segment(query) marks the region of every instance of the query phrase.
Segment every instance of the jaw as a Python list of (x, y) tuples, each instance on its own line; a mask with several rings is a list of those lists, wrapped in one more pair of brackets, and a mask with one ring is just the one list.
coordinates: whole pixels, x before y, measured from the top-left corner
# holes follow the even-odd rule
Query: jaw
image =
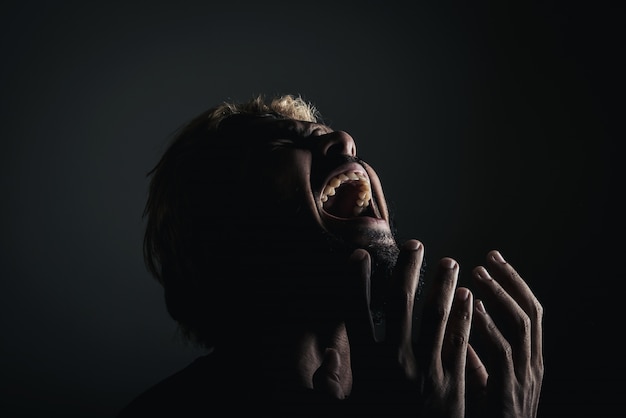
[(330, 215), (322, 211), (321, 218), (325, 229), (331, 234), (357, 247), (366, 249), (371, 247), (395, 245), (395, 242), (391, 230), (387, 221), (379, 218), (365, 217), (361, 217), (354, 219), (340, 219)]
[[(312, 242), (305, 236), (315, 231), (306, 228), (320, 228), (328, 236), (344, 244), (346, 249), (353, 248), (369, 249), (379, 246), (394, 246), (395, 242), (390, 225), (390, 219), (380, 181), (374, 170), (365, 163), (359, 163), (354, 159), (343, 158), (330, 160), (314, 161), (310, 153), (297, 151), (292, 153), (277, 154), (272, 164), (260, 167), (261, 178), (268, 178), (272, 180), (253, 188), (259, 195), (247, 196), (249, 201), (260, 201), (267, 200), (268, 192), (272, 197), (269, 205), (263, 205), (243, 217), (268, 228), (265, 237), (276, 243), (284, 242), (280, 237), (285, 234), (301, 242), (307, 241)], [(276, 170), (277, 167), (289, 167), (284, 170)], [(328, 186), (336, 190), (331, 191)]]

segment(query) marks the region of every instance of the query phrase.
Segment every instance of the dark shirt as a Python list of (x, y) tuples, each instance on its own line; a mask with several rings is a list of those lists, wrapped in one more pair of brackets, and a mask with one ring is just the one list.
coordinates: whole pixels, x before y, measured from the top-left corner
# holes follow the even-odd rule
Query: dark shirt
[(207, 414), (207, 411), (215, 411), (214, 395), (220, 392), (216, 379), (212, 378), (213, 358), (210, 354), (195, 360), (189, 365), (151, 387), (131, 401), (119, 414), (117, 418), (161, 416), (184, 417), (217, 416), (221, 413)]
[(230, 367), (228, 363), (212, 354), (208, 354), (195, 360), (189, 365), (146, 390), (134, 399), (120, 411), (117, 418), (157, 417), (213, 417), (246, 415), (280, 417), (321, 417), (344, 416), (342, 401), (326, 398), (311, 390), (303, 388), (282, 396), (278, 399), (267, 395), (268, 386), (252, 372), (250, 376), (233, 375), (239, 369)]

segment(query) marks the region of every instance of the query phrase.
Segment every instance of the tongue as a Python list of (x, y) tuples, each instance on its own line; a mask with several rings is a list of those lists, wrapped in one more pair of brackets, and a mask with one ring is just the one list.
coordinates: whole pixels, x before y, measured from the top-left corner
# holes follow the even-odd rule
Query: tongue
[(330, 214), (342, 218), (351, 218), (355, 216), (354, 212), (359, 191), (358, 186), (352, 185), (349, 183), (345, 183), (336, 189), (335, 195), (329, 197), (328, 201), (324, 203), (324, 210)]

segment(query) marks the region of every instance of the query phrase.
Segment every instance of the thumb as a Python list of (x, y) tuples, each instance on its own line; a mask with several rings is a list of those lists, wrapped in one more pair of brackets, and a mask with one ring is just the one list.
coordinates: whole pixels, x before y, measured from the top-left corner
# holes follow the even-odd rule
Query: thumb
[(322, 362), (320, 366), (313, 375), (313, 385), (314, 389), (338, 399), (344, 399), (346, 395), (343, 390), (340, 383), (340, 376), (339, 372), (341, 362), (339, 354), (337, 350), (332, 348), (327, 348)]

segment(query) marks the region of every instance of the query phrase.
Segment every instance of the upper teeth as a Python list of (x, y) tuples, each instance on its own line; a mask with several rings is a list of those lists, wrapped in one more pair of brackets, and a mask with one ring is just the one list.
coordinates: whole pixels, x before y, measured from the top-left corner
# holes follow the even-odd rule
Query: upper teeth
[(348, 181), (357, 181), (360, 190), (358, 196), (358, 198), (355, 203), (354, 214), (355, 216), (361, 213), (369, 205), (371, 197), (371, 187), (368, 178), (362, 172), (356, 171), (347, 171), (349, 172), (342, 173), (332, 178), (325, 187), (321, 195), (321, 202), (326, 202), (329, 196), (335, 195), (336, 189), (342, 184)]

